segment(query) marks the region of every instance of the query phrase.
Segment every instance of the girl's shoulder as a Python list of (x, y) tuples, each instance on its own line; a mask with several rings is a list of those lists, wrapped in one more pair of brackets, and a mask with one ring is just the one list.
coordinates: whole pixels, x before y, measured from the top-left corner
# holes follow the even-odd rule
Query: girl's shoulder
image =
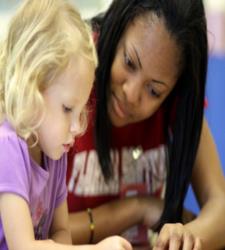
[(5, 121), (0, 124), (0, 152), (1, 150), (0, 157), (0, 192), (3, 193), (7, 192), (16, 194), (24, 198), (29, 203), (29, 191), (31, 176), (32, 176), (31, 171), (31, 167), (28, 149), (26, 142), (16, 134), (16, 132), (10, 124), (9, 122)]
[(4, 119), (6, 120), (1, 121), (0, 124), (0, 137), (7, 136), (16, 136), (18, 137), (15, 130), (8, 120)]
[(20, 137), (17, 134), (15, 130), (10, 123), (6, 120), (4, 120), (0, 125), (0, 148), (5, 151), (10, 149), (12, 152), (10, 153), (13, 153), (13, 151), (18, 152), (18, 149), (22, 150), (27, 152), (27, 145), (25, 141)]
[(5, 138), (11, 138), (16, 140), (17, 136), (18, 137), (15, 130), (10, 123), (6, 120), (5, 120), (1, 122), (0, 125), (0, 140), (4, 139)]

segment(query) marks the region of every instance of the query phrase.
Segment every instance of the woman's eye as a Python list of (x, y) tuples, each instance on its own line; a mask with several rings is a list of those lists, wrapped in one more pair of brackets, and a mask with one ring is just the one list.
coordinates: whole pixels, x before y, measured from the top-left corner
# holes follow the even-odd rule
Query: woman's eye
[(69, 113), (72, 112), (72, 108), (68, 107), (64, 105), (63, 106), (63, 110), (65, 113)]
[(153, 97), (154, 96), (158, 98), (160, 97), (160, 94), (153, 89), (152, 89), (151, 93)]
[(147, 90), (150, 96), (157, 97), (155, 98), (160, 98), (160, 96), (161, 96), (159, 92), (155, 90), (152, 86), (147, 86)]
[(135, 65), (126, 53), (124, 53), (124, 60), (126, 65), (133, 70), (135, 70)]

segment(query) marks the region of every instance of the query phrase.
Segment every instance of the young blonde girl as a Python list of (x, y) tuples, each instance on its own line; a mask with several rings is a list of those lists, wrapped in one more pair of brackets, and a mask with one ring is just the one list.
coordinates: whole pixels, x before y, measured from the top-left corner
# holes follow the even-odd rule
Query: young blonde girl
[(67, 192), (65, 183), (66, 167), (66, 153), (74, 142), (76, 136), (85, 130), (85, 105), (88, 99), (92, 86), (96, 64), (96, 57), (92, 41), (85, 25), (82, 21), (79, 14), (70, 4), (62, 0), (26, 0), (18, 10), (11, 22), (6, 39), (1, 45), (0, 62), (0, 183), (0, 249), (25, 250), (91, 249), (131, 249), (130, 244), (122, 238), (116, 236), (107, 239), (95, 245), (83, 246), (71, 246), (71, 237), (68, 225), (68, 215), (66, 201)]

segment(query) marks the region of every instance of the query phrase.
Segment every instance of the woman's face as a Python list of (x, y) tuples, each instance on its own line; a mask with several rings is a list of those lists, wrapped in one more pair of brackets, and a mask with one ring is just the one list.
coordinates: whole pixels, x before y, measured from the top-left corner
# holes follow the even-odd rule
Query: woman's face
[(137, 19), (129, 25), (118, 45), (111, 70), (108, 109), (110, 119), (113, 125), (119, 127), (132, 123), (141, 121), (152, 116), (175, 86), (181, 66), (180, 51), (174, 39), (167, 30), (163, 22), (162, 18), (160, 19), (155, 16), (151, 15)]

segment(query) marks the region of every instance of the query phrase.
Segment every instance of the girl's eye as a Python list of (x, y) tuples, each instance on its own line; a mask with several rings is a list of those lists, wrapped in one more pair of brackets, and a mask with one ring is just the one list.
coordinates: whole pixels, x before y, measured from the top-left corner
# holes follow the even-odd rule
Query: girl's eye
[(63, 110), (65, 113), (69, 113), (72, 112), (72, 108), (68, 107), (64, 105), (63, 106)]
[(136, 69), (135, 65), (126, 53), (124, 51), (124, 59), (125, 65), (127, 65), (130, 69), (135, 70)]

